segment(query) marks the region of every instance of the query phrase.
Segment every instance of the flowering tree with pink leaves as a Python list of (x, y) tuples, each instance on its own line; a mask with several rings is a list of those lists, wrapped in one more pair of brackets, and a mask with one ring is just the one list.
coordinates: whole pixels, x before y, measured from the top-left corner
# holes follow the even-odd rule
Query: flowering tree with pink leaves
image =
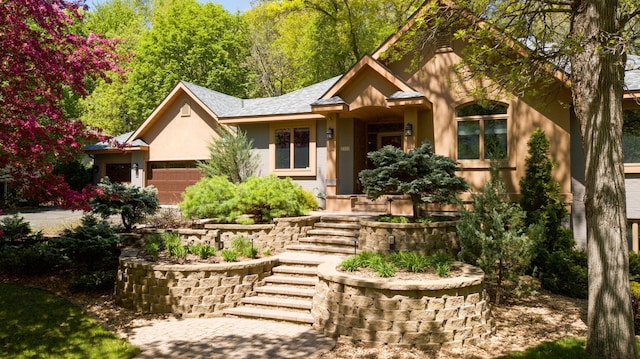
[(83, 21), (84, 1), (46, 0), (0, 0), (0, 171), (11, 178), (11, 186), (21, 192), (23, 197), (41, 202), (51, 201), (64, 207), (87, 209), (87, 200), (91, 192), (88, 188), (80, 192), (71, 190), (62, 177), (53, 175), (53, 163), (75, 159), (80, 153), (85, 143), (97, 137), (75, 119), (66, 118), (63, 109), (63, 93), (70, 92), (85, 96), (87, 92), (87, 80), (103, 77), (106, 71), (120, 71), (115, 50), (115, 42), (94, 34), (81, 35), (76, 25)]

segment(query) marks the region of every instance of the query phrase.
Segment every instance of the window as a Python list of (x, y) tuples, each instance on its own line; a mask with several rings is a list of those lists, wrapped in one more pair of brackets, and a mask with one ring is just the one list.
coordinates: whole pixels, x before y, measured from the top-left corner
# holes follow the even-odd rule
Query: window
[(624, 117), (622, 142), (624, 157), (624, 163), (640, 163), (640, 110), (624, 110)]
[(273, 161), (272, 170), (279, 174), (286, 175), (315, 175), (315, 127), (308, 125), (294, 125), (290, 127), (272, 127), (272, 149), (273, 147), (272, 156)]
[(458, 141), (458, 160), (478, 160), (507, 159), (508, 152), (507, 147), (507, 106), (497, 103), (491, 103), (487, 105), (476, 103), (472, 103), (458, 108), (456, 112), (458, 129), (457, 137)]

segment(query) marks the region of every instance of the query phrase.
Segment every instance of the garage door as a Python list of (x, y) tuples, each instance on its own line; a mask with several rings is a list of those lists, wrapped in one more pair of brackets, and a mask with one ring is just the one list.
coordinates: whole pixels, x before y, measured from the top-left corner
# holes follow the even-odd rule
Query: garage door
[(195, 163), (158, 162), (150, 163), (147, 178), (147, 186), (152, 185), (158, 189), (158, 197), (161, 204), (176, 204), (182, 201), (182, 194), (185, 190), (187, 186), (193, 185), (201, 179), (201, 171), (195, 167)]

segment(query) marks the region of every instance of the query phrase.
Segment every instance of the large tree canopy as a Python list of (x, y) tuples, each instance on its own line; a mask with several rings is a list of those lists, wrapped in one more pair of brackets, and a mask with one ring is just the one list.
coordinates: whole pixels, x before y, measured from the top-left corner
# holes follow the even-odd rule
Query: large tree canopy
[(462, 66), (458, 66), (459, 74), (480, 80), (491, 79), (496, 86), (490, 89), (478, 87), (477, 96), (491, 96), (490, 90), (504, 91), (531, 98), (544, 98), (538, 88), (552, 91), (550, 86), (570, 86), (573, 110), (578, 121), (585, 155), (585, 200), (588, 238), (589, 296), (587, 352), (599, 358), (637, 358), (628, 280), (628, 252), (626, 236), (626, 213), (622, 146), (622, 108), (626, 55), (638, 46), (640, 4), (639, 0), (566, 0), (550, 1), (528, 0), (459, 0), (454, 2), (433, 2), (431, 7), (417, 23), (424, 26), (411, 34), (411, 41), (435, 42), (441, 34), (453, 33), (464, 45)]
[(119, 50), (136, 54), (129, 64), (130, 70), (125, 82), (115, 80), (111, 83), (99, 82), (92, 94), (82, 104), (83, 111), (82, 120), (115, 135), (136, 129), (178, 82), (182, 80), (235, 96), (244, 97), (248, 94), (249, 71), (244, 64), (250, 50), (246, 34), (246, 24), (240, 15), (232, 15), (218, 4), (200, 3), (195, 0), (165, 0), (161, 1), (133, 0), (110, 0), (96, 7), (95, 11), (89, 14), (86, 26), (89, 30), (103, 31), (110, 36), (122, 38), (124, 43)]
[(0, 0), (0, 76), (0, 170), (11, 179), (11, 186), (21, 192), (22, 197), (44, 201), (55, 200), (67, 205), (82, 205), (84, 196), (71, 190), (62, 177), (52, 175), (53, 163), (70, 160), (79, 154), (83, 146), (83, 141), (91, 137), (80, 122), (66, 117), (63, 102), (66, 94), (73, 93), (85, 96), (87, 80), (101, 78), (105, 71), (116, 70), (117, 57), (114, 53), (115, 42), (106, 40), (92, 33), (85, 36), (78, 34), (76, 25), (82, 21), (83, 6), (81, 1), (46, 0)]

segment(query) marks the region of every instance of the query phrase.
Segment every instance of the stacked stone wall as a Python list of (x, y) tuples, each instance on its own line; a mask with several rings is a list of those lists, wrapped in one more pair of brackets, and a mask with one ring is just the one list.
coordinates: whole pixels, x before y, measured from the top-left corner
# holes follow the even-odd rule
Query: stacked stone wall
[(121, 255), (115, 290), (116, 303), (124, 307), (148, 313), (172, 313), (183, 318), (194, 317), (214, 317), (221, 316), (223, 310), (237, 305), (242, 298), (255, 295), (255, 288), (263, 284), (262, 280), (271, 274), (272, 269), (278, 262), (278, 258), (272, 257), (243, 262), (218, 264), (190, 264), (186, 265), (156, 264), (137, 258), (138, 249), (126, 249)]
[(394, 251), (413, 251), (425, 255), (430, 255), (439, 252), (447, 253), (455, 257), (459, 251), (459, 246), (456, 232), (455, 221), (424, 223), (394, 223), (380, 222), (369, 220), (360, 220), (361, 227), (359, 235), (359, 249), (370, 251), (388, 253)]
[(373, 279), (357, 277), (335, 270), (337, 262), (319, 265), (319, 280), (313, 302), (314, 327), (325, 335), (331, 337), (345, 336), (361, 346), (384, 346), (409, 348), (413, 347), (425, 350), (436, 350), (440, 348), (463, 347), (486, 339), (492, 332), (494, 325), (483, 289), (483, 272), (477, 268), (458, 263), (464, 274), (460, 277), (423, 281), (408, 281), (384, 279)]

